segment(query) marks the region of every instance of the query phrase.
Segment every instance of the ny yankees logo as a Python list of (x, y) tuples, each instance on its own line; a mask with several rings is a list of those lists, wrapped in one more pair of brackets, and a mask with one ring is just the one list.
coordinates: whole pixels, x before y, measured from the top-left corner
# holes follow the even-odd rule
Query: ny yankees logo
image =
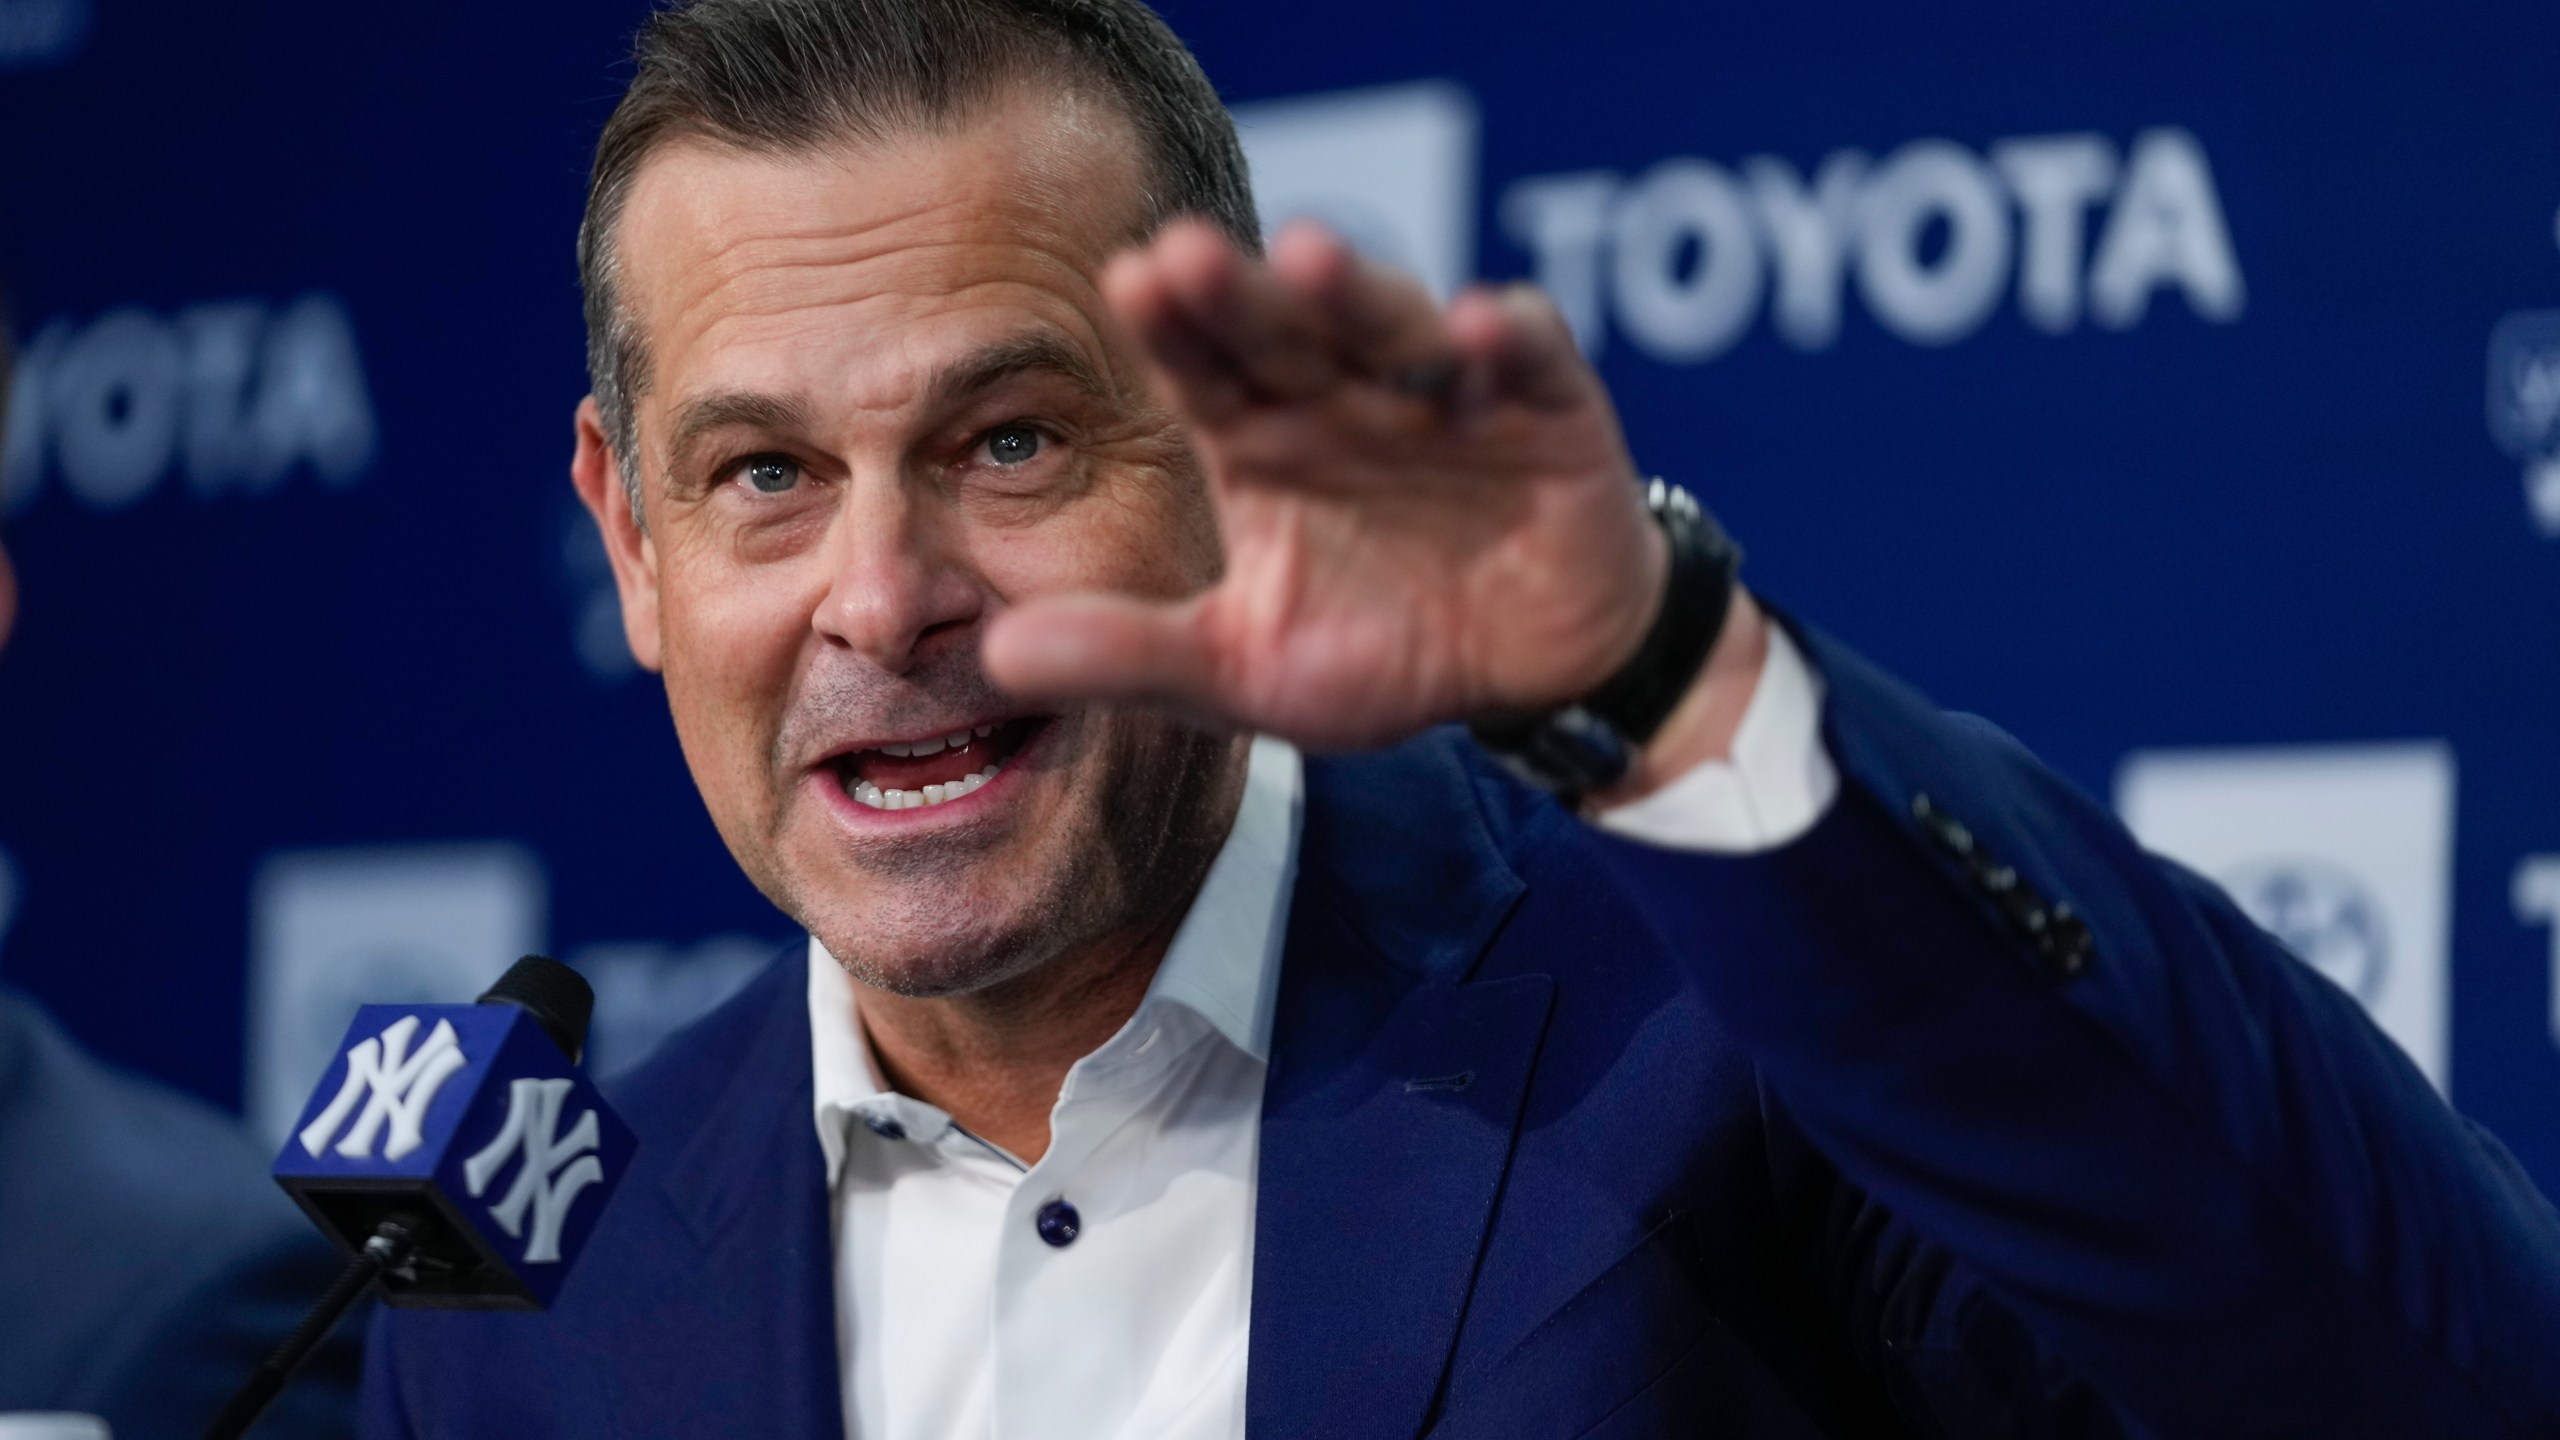
[(532, 1210), (533, 1232), (522, 1257), (529, 1263), (555, 1263), (561, 1259), (559, 1241), (572, 1199), (587, 1186), (603, 1181), (603, 1168), (597, 1155), (599, 1129), (595, 1111), (584, 1112), (565, 1138), (558, 1134), (561, 1110), (574, 1082), (565, 1078), (512, 1080), (507, 1117), (497, 1138), (465, 1162), (464, 1177), (471, 1196), (479, 1198), (512, 1157), (521, 1152), (522, 1162), (511, 1189), (489, 1212), (510, 1237), (523, 1236), (527, 1208)]
[(299, 1139), (307, 1153), (316, 1159), (361, 1099), (365, 1108), (335, 1148), (338, 1155), (350, 1159), (369, 1159), (386, 1123), (389, 1131), (381, 1158), (398, 1161), (424, 1144), (422, 1128), (427, 1109), (445, 1081), (468, 1065), (451, 1024), (440, 1019), (425, 1044), (413, 1054), (408, 1049), (420, 1023), (415, 1015), (404, 1017), (348, 1051), (346, 1077), (333, 1101), (300, 1132)]

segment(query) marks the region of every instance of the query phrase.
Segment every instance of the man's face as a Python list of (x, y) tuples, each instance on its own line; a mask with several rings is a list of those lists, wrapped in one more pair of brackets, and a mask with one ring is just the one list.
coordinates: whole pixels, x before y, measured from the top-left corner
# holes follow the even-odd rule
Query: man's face
[(630, 639), (642, 663), (661, 670), (689, 766), (724, 839), (754, 881), (865, 981), (907, 994), (963, 993), (1011, 977), (1084, 940), (1157, 923), (1183, 897), (1229, 820), (1239, 743), (1104, 707), (1027, 707), (996, 692), (978, 669), (980, 634), (1001, 607), (1043, 594), (1095, 591), (1178, 597), (1215, 577), (1215, 520), (1174, 420), (1156, 404), (1091, 282), (1105, 258), (1139, 230), (1141, 177), (1127, 125), (1104, 108), (1024, 91), (943, 134), (778, 158), (678, 142), (646, 162), (619, 225), (623, 295), (651, 361), (650, 387), (636, 402), (646, 530), (631, 526), (589, 408), (582, 415), (578, 478), (614, 553)]

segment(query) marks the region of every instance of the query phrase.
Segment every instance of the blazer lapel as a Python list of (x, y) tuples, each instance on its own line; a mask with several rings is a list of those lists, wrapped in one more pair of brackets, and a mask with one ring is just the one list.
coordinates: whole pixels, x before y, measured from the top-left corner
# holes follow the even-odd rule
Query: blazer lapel
[(797, 959), (786, 957), (756, 982), (762, 1017), (739, 1031), (746, 1044), (721, 1047), (695, 1068), (696, 1079), (718, 1091), (662, 1173), (661, 1186), (697, 1253), (684, 1295), (707, 1323), (683, 1327), (690, 1334), (713, 1336), (720, 1354), (692, 1354), (682, 1372), (697, 1378), (684, 1388), (692, 1418), (653, 1416), (664, 1433), (748, 1433), (801, 1440), (842, 1440), (842, 1398), (836, 1334), (829, 1196), (812, 1118), (811, 1050), (806, 1007), (806, 947)]
[(1471, 984), (1463, 981), (1523, 890), (1489, 834), (1469, 777), (1446, 742), (1428, 741), (1382, 757), (1309, 761), (1306, 823), (1284, 957), (1262, 1121), (1246, 1426), (1250, 1436), (1413, 1437), (1431, 1420), (1505, 1173), (1554, 988), (1542, 974)]

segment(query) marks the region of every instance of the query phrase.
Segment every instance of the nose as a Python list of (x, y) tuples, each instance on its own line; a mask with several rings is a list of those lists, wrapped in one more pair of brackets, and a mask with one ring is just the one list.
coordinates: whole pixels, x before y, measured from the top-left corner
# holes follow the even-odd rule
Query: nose
[(962, 632), (985, 611), (985, 589), (966, 564), (948, 518), (901, 483), (886, 479), (873, 483), (854, 481), (829, 534), (830, 574), (827, 590), (812, 620), (819, 635), (894, 674), (914, 666), (938, 636)]

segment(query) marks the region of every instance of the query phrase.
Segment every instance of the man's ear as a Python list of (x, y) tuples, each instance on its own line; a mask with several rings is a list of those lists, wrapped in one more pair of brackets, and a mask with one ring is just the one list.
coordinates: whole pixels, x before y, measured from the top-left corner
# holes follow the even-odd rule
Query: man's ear
[(599, 527), (616, 581), (627, 642), (639, 665), (657, 673), (662, 666), (657, 559), (654, 544), (635, 517), (631, 492), (626, 490), (595, 399), (591, 395), (581, 402), (575, 416), (576, 446), (571, 467), (573, 485)]

